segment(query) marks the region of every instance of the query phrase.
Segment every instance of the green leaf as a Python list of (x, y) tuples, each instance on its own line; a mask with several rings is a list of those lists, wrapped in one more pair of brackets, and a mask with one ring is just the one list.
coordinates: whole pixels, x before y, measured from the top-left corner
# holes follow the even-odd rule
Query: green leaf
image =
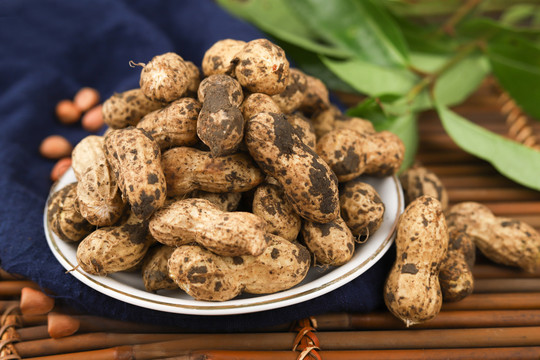
[(283, 48), (287, 55), (293, 62), (292, 66), (296, 66), (307, 74), (318, 78), (330, 89), (350, 93), (356, 93), (356, 90), (339, 78), (324, 65), (317, 54), (294, 45), (283, 41), (277, 40), (276, 43)]
[(405, 69), (401, 68), (392, 68), (380, 66), (372, 63), (357, 59), (341, 61), (333, 60), (327, 57), (321, 56), (320, 58), (323, 64), (331, 71), (342, 80), (348, 84), (354, 89), (362, 93), (375, 97), (388, 94), (405, 95), (417, 81), (417, 76)]
[(339, 46), (324, 44), (304, 22), (295, 15), (288, 5), (287, 0), (217, 0), (217, 3), (232, 14), (253, 24), (261, 30), (275, 37), (316, 53), (325, 54), (340, 58), (351, 57), (353, 53), (344, 48), (340, 48)]
[(288, 4), (296, 11), (296, 15), (300, 18), (317, 34), (328, 42), (351, 51), (359, 58), (375, 64), (387, 66), (404, 66), (408, 64), (408, 48), (400, 29), (385, 8), (373, 0), (342, 0), (338, 1), (318, 0), (289, 0)]
[(491, 132), (471, 122), (451, 111), (445, 106), (441, 104), (437, 104), (437, 109), (439, 116), (446, 131), (449, 135), (463, 150), (489, 162), (502, 174), (520, 184), (536, 190), (540, 190), (540, 152)]
[(518, 37), (505, 37), (489, 43), (487, 53), (494, 74), (500, 84), (510, 95), (523, 110), (537, 119), (540, 119), (540, 81), (540, 48)]
[(418, 143), (419, 141), (417, 119), (415, 113), (410, 113), (395, 118), (393, 122), (387, 126), (386, 130), (398, 135), (405, 145), (405, 157), (400, 169), (400, 172), (408, 168), (413, 164), (418, 148)]
[(482, 81), (486, 77), (490, 70), (489, 64), (485, 56), (473, 55), (462, 60), (440, 75), (436, 82), (433, 90), (434, 95), (438, 102), (444, 105), (455, 105), (462, 102), (481, 85)]

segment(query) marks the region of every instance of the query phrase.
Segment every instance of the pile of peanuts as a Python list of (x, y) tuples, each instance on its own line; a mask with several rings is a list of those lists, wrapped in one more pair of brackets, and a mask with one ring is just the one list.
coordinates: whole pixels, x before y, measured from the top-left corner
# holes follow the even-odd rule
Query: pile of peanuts
[(77, 181), (52, 194), (48, 204), (48, 221), (51, 228), (63, 241), (77, 243), (77, 265), (89, 274), (104, 275), (122, 271), (140, 271), (147, 290), (181, 289), (197, 300), (226, 301), (242, 293), (267, 294), (291, 288), (302, 281), (311, 266), (340, 266), (352, 259), (358, 240), (366, 241), (381, 226), (385, 207), (375, 189), (361, 180), (363, 175), (384, 177), (395, 174), (402, 164), (405, 149), (400, 139), (388, 131), (376, 132), (369, 121), (346, 116), (329, 101), (328, 90), (320, 80), (290, 66), (283, 49), (264, 38), (247, 42), (227, 39), (217, 42), (205, 52), (201, 68), (172, 52), (155, 56), (146, 64), (131, 63), (131, 67), (141, 67), (140, 87), (112, 95), (102, 104), (102, 117), (108, 128), (104, 136), (90, 135), (78, 143), (72, 151), (72, 166)]

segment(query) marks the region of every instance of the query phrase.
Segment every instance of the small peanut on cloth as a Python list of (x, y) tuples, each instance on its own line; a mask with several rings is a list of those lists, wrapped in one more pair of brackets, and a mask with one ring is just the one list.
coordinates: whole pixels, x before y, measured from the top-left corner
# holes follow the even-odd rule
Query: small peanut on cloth
[(197, 134), (201, 141), (209, 147), (211, 152), (215, 156), (221, 156), (230, 154), (235, 152), (239, 147), (244, 135), (244, 119), (241, 111), (238, 107), (242, 104), (243, 98), (243, 94), (241, 86), (236, 80), (229, 76), (225, 75), (211, 75), (203, 80), (199, 86), (198, 95), (199, 99), (202, 103), (202, 108), (199, 114), (197, 125)]
[(89, 223), (80, 213), (77, 201), (77, 183), (71, 183), (51, 195), (47, 203), (47, 221), (51, 230), (62, 240), (68, 242), (78, 242), (94, 230), (94, 226)]
[(115, 176), (109, 166), (104, 149), (104, 138), (101, 136), (90, 135), (82, 139), (76, 146), (73, 151), (72, 158), (72, 165), (77, 181), (77, 194), (79, 209), (82, 216), (95, 226), (110, 226), (116, 223), (120, 218), (124, 212), (126, 205), (122, 198)]
[(139, 128), (128, 127), (111, 131), (105, 137), (104, 145), (107, 161), (113, 170), (123, 197), (129, 204), (134, 215), (142, 220), (149, 218), (154, 211), (158, 209), (164, 204), (167, 193), (166, 183), (161, 164), (161, 155), (159, 147), (150, 134)]
[(240, 52), (236, 54), (232, 61), (235, 65), (234, 73), (240, 84), (252, 93), (263, 93), (269, 95), (275, 95), (284, 91), (287, 85), (289, 78), (289, 63), (282, 48), (265, 39), (257, 39), (246, 43)]
[(473, 202), (464, 202), (452, 206), (447, 213), (447, 219), (448, 223), (470, 236), (478, 249), (489, 259), (499, 264), (518, 267), (528, 272), (535, 272), (540, 266), (540, 234), (531, 226), (525, 222), (514, 219), (502, 217), (496, 217), (486, 205)]
[(149, 133), (158, 144), (162, 151), (177, 146), (190, 146), (196, 144), (198, 140), (197, 135), (197, 121), (201, 108), (201, 104), (195, 99), (186, 97), (172, 102), (165, 107), (146, 114), (135, 127), (143, 129)]
[(81, 117), (82, 113), (81, 109), (76, 106), (73, 101), (65, 99), (58, 102), (55, 108), (55, 112), (56, 116), (61, 123), (67, 125), (76, 123)]
[(39, 149), (41, 155), (47, 158), (52, 159), (58, 159), (70, 156), (73, 148), (71, 144), (65, 137), (58, 135), (51, 135), (42, 140)]
[(442, 296), (439, 281), (439, 270), (448, 248), (448, 231), (444, 215), (439, 201), (432, 197), (425, 195), (410, 203), (399, 218), (395, 242), (396, 246), (396, 260), (387, 278), (384, 288), (384, 302), (393, 315), (400, 319), (408, 326), (424, 322), (434, 318), (440, 311), (442, 303)]
[(82, 240), (78, 245), (76, 254), (78, 265), (86, 272), (93, 275), (106, 275), (112, 273), (129, 270), (141, 262), (145, 255), (151, 243), (147, 235), (147, 221), (141, 221), (132, 213), (127, 222), (119, 226), (103, 227), (94, 231)]
[(443, 295), (443, 301), (448, 302), (460, 301), (472, 293), (474, 288), (474, 279), (472, 269), (475, 262), (476, 249), (473, 241), (470, 236), (448, 224), (449, 238), (449, 245), (446, 257), (442, 260), (439, 276), (439, 280)]
[(193, 199), (176, 200), (160, 209), (150, 218), (149, 229), (152, 237), (162, 244), (174, 247), (193, 242), (197, 242), (209, 250), (217, 254), (227, 256), (248, 255), (260, 255), (267, 246), (265, 237), (266, 227), (266, 222), (254, 214), (246, 212), (224, 212), (206, 199)]
[(90, 87), (83, 87), (77, 91), (74, 97), (73, 102), (76, 107), (80, 109), (80, 111), (85, 112), (89, 110), (98, 104), (100, 100), (100, 96), (99, 92), (95, 89)]
[(264, 175), (247, 154), (243, 153), (237, 153), (220, 157), (212, 157), (210, 152), (188, 147), (177, 147), (164, 152), (162, 158), (162, 167), (166, 179), (167, 195), (173, 197), (188, 194), (195, 190), (200, 190), (219, 193), (228, 192), (244, 192), (253, 189), (264, 180)]
[(71, 157), (64, 157), (57, 161), (55, 165), (53, 167), (50, 174), (50, 179), (54, 182), (58, 181), (71, 166), (72, 165), (72, 161)]
[(337, 219), (331, 222), (323, 224), (308, 221), (304, 221), (302, 228), (302, 237), (308, 249), (314, 256), (314, 263), (323, 265), (338, 266), (342, 265), (348, 262), (354, 254), (355, 246), (355, 240), (353, 235), (344, 220), (340, 216)]
[(274, 235), (267, 234), (268, 247), (261, 255), (257, 256), (244, 255), (231, 257), (217, 255), (197, 245), (185, 245), (177, 247), (168, 261), (169, 276), (185, 291), (197, 300), (214, 301), (224, 301), (232, 299), (242, 293), (262, 294), (273, 293), (291, 288), (299, 283), (305, 278), (310, 266), (310, 255), (306, 248), (297, 243), (293, 243)]
[(111, 129), (119, 129), (137, 125), (140, 120), (147, 114), (161, 108), (165, 105), (160, 102), (148, 99), (144, 94), (141, 89), (137, 88), (123, 92), (114, 94), (105, 101), (102, 106), (102, 112), (103, 120)]
[(100, 130), (104, 125), (102, 105), (97, 105), (86, 112), (83, 116), (81, 120), (81, 124), (83, 128), (87, 131), (92, 132), (96, 132)]

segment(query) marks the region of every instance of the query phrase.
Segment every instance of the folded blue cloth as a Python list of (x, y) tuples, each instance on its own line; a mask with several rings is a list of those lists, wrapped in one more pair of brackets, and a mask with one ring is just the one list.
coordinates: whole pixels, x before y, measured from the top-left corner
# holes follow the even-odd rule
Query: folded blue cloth
[(88, 134), (79, 125), (68, 126), (59, 124), (54, 115), (55, 104), (61, 99), (70, 98), (83, 86), (98, 88), (104, 100), (113, 93), (137, 87), (140, 71), (129, 66), (129, 61), (146, 62), (156, 54), (172, 51), (199, 65), (205, 52), (214, 42), (224, 38), (250, 40), (266, 36), (252, 26), (234, 18), (210, 0), (107, 1), (103, 0), (82, 1), (48, 0), (2, 0), (0, 4), (0, 234), (0, 266), (9, 272), (23, 275), (55, 293), (58, 300), (84, 312), (120, 319), (179, 326), (197, 331), (243, 331), (280, 324), (331, 311), (367, 312), (382, 306), (382, 286), (392, 259), (392, 251), (356, 280), (327, 294), (304, 303), (258, 313), (226, 316), (199, 316), (164, 313), (123, 303), (93, 290), (65, 272), (48, 247), (44, 234), (42, 220), (45, 203), (51, 184), (49, 177), (54, 161), (41, 158), (38, 149), (41, 140), (50, 134), (60, 134), (75, 144)]

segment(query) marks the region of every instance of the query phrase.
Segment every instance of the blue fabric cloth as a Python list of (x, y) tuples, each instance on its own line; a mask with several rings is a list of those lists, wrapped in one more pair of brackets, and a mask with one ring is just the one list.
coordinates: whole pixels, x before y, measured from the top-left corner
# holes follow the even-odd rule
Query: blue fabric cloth
[(61, 134), (75, 144), (88, 134), (78, 125), (68, 126), (59, 124), (54, 115), (55, 104), (61, 99), (71, 98), (80, 87), (89, 86), (98, 89), (104, 100), (113, 93), (137, 87), (140, 71), (127, 65), (129, 61), (146, 62), (155, 55), (170, 51), (177, 52), (186, 59), (200, 65), (205, 50), (219, 39), (230, 38), (249, 40), (265, 36), (254, 27), (231, 16), (210, 0), (107, 1), (103, 0), (82, 1), (20, 0), (1, 0), (0, 5), (0, 265), (8, 272), (20, 274), (53, 291), (58, 300), (84, 312), (120, 319), (179, 326), (198, 331), (234, 331), (251, 330), (297, 320), (312, 315), (333, 311), (367, 312), (382, 305), (382, 287), (392, 254), (388, 254), (377, 264), (354, 281), (328, 294), (305, 303), (260, 313), (230, 316), (197, 316), (169, 314), (129, 305), (97, 292), (81, 283), (63, 269), (47, 246), (42, 224), (43, 209), (51, 184), (49, 177), (54, 161), (39, 156), (38, 148), (42, 139), (51, 134)]

